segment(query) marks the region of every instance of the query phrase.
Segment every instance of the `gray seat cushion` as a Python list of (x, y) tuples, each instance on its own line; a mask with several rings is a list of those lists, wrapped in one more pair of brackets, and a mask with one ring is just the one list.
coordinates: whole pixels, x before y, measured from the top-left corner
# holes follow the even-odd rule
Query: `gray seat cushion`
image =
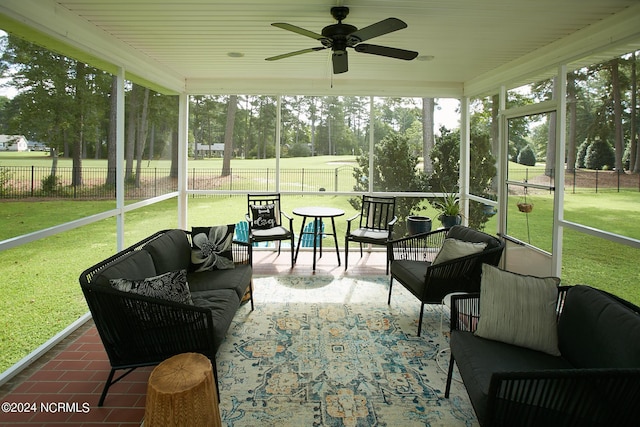
[(214, 337), (213, 335), (215, 349), (217, 350), (224, 339), (227, 331), (240, 304), (240, 301), (234, 289), (219, 289), (196, 292), (192, 292), (192, 299), (195, 306), (202, 307), (210, 310), (212, 314), (214, 331)]
[(281, 226), (277, 226), (272, 228), (266, 229), (253, 229), (251, 233), (254, 238), (263, 239), (271, 238), (276, 237), (285, 237), (290, 236), (290, 231)]
[(540, 370), (569, 369), (574, 367), (564, 358), (537, 351), (500, 342), (474, 336), (472, 332), (453, 331), (450, 340), (451, 351), (454, 355), (457, 366), (475, 410), (480, 423), (484, 420), (488, 397), (491, 377), (494, 372), (528, 372)]
[(248, 265), (236, 265), (235, 269), (217, 270), (198, 272), (192, 272), (188, 274), (187, 279), (192, 294), (199, 292), (211, 290), (229, 289), (235, 291), (239, 299), (242, 299), (251, 281), (252, 275), (252, 268)]
[(407, 260), (394, 260), (391, 264), (390, 270), (393, 278), (394, 277), (399, 281), (410, 291), (420, 299), (424, 288), (426, 271), (431, 264), (431, 262)]
[(389, 236), (388, 230), (379, 230), (367, 228), (359, 228), (349, 233), (353, 237), (359, 239), (378, 240), (383, 241), (387, 240)]

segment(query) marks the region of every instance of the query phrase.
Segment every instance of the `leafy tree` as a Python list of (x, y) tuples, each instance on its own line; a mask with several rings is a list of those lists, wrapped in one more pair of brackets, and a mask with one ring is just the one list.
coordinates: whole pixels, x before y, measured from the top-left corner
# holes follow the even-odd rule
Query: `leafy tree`
[[(460, 134), (458, 129), (451, 131), (441, 126), (440, 136), (436, 138), (436, 144), (431, 153), (434, 169), (428, 180), (430, 186), (434, 192), (441, 192), (450, 193), (459, 191), (458, 179), (459, 175), (459, 148)], [(491, 190), (492, 183), (496, 174), (495, 159), (491, 153), (491, 144), (490, 129), (471, 126), (471, 151), (470, 155), (474, 164), (470, 171), (469, 191), (473, 194), (492, 199)], [(483, 205), (476, 203), (470, 203), (468, 223), (470, 227), (482, 230), (490, 217), (483, 212)]]
[[(353, 190), (360, 192), (368, 191), (368, 180), (373, 178), (373, 190), (377, 192), (409, 191), (414, 192), (423, 192), (428, 190), (426, 175), (421, 171), (417, 170), (418, 158), (410, 149), (409, 137), (400, 133), (395, 132), (389, 134), (374, 146), (374, 169), (370, 175), (369, 170), (369, 158), (368, 153), (362, 153), (357, 159), (359, 167), (354, 168), (354, 175), (357, 183)], [(395, 236), (403, 236), (406, 232), (406, 218), (422, 202), (415, 198), (404, 197), (396, 199), (396, 214), (399, 219), (394, 229)], [(350, 199), (351, 205), (356, 209), (360, 209), (360, 199)]]
[(433, 171), (428, 180), (430, 186), (434, 192), (442, 192), (449, 193), (458, 191), (460, 148), (460, 135), (459, 130), (452, 131), (442, 127), (440, 129), (440, 135), (436, 137), (436, 143), (430, 154), (433, 166)]

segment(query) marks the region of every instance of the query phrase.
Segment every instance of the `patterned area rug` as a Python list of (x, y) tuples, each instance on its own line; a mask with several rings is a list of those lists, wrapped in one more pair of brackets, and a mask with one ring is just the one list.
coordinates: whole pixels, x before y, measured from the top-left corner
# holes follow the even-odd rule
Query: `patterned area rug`
[(391, 305), (387, 305), (388, 277), (363, 278), (301, 277), (287, 277), (254, 279), (255, 311), (251, 312), (249, 304), (243, 306), (236, 316), (218, 357), (218, 370), (221, 394), (220, 408), (223, 424), (230, 427), (249, 426), (474, 426), (478, 425), (463, 385), (454, 380), (450, 399), (445, 399), (446, 370), (449, 362), (448, 341), (445, 332), (448, 319), (448, 309), (445, 313), (441, 329), (442, 306), (426, 306), (422, 337), (416, 337), (419, 302), (400, 286), (394, 287)]

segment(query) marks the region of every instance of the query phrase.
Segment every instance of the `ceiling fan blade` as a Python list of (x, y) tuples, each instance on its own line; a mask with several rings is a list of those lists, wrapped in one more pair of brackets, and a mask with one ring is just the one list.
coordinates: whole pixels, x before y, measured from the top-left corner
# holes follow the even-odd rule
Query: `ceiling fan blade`
[(264, 59), (268, 61), (273, 61), (282, 59), (306, 53), (322, 50), (326, 49), (326, 47), (322, 46), (324, 47), (319, 47), (309, 48), (301, 50), (275, 56), (267, 58)]
[(348, 71), (348, 58), (347, 51), (346, 50), (342, 51), (334, 51), (332, 56), (333, 70), (333, 74), (339, 74), (344, 73)]
[(291, 24), (285, 23), (273, 23), (270, 25), (286, 30), (308, 37), (319, 40), (326, 38), (320, 34), (314, 32)]
[(408, 60), (412, 60), (418, 56), (418, 52), (376, 45), (366, 44), (357, 44), (354, 49), (358, 52), (382, 56), (399, 59)]
[(396, 18), (388, 18), (358, 30), (352, 33), (348, 37), (349, 41), (352, 42), (351, 46), (363, 41), (399, 30), (407, 27), (407, 24), (401, 20)]

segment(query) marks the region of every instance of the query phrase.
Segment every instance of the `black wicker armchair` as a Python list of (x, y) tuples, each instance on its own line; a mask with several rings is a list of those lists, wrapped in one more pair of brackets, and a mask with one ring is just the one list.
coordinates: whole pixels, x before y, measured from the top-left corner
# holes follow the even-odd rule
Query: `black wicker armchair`
[[(97, 406), (102, 406), (110, 387), (138, 367), (153, 366), (174, 355), (186, 352), (195, 352), (203, 354), (211, 360), (217, 384), (216, 353), (245, 292), (253, 304), (248, 248), (247, 243), (233, 242), (232, 250), (236, 268), (195, 274), (191, 291), (194, 305), (180, 303), (118, 290), (109, 285), (109, 279), (132, 276), (137, 279), (154, 276), (163, 267), (153, 264), (162, 258), (172, 264), (171, 269), (189, 260), (189, 243), (186, 236), (190, 233), (180, 230), (160, 231), (84, 271), (79, 278), (82, 290), (111, 365), (111, 369)], [(220, 282), (206, 284), (207, 273), (218, 274)], [(181, 245), (180, 253), (167, 252), (168, 246)], [(123, 369), (125, 371), (115, 378), (115, 372)]]
[[(390, 273), (391, 273), (388, 303), (390, 304), (394, 279), (402, 285), (421, 301), (421, 305), (417, 336), (421, 335), (424, 308), (424, 304), (442, 304), (443, 298), (448, 294), (456, 292), (477, 292), (480, 287), (481, 265), (485, 263), (495, 265), (499, 263), (504, 247), (504, 242), (488, 234), (463, 226), (455, 226), (449, 229), (442, 229), (389, 241)], [(443, 246), (445, 239), (455, 239), (459, 241), (474, 243), (485, 243), (486, 247), (480, 252), (435, 264), (433, 262)]]

